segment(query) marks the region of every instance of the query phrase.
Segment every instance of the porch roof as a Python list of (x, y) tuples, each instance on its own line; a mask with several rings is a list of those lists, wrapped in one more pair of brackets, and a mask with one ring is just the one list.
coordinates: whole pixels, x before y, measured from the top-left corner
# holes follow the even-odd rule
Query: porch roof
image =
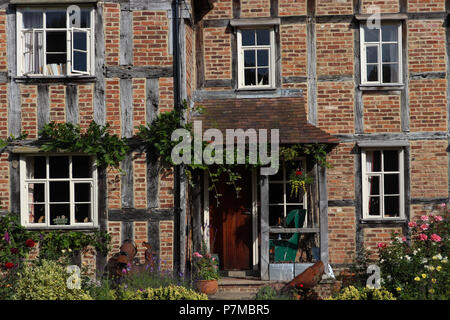
[(203, 131), (212, 128), (219, 129), (225, 137), (225, 129), (241, 129), (246, 130), (252, 128), (257, 130), (260, 129), (279, 129), (280, 144), (295, 144), (318, 143), (330, 144), (334, 145), (340, 143), (338, 138), (313, 125), (308, 122), (303, 97), (277, 97), (275, 98), (263, 98), (251, 99), (247, 98), (221, 99), (207, 99), (197, 102), (196, 106), (201, 106), (205, 110), (200, 114), (196, 114), (191, 117), (191, 121), (198, 120), (202, 120), (202, 127)]

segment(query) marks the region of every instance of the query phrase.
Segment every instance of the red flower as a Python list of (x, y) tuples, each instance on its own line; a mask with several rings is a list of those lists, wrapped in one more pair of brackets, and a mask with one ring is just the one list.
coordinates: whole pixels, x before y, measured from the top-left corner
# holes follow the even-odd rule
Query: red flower
[(302, 171), (297, 170), (296, 173), (297, 176), (302, 175)]
[(30, 248), (34, 247), (35, 246), (35, 242), (31, 239), (27, 239), (25, 243), (26, 246)]
[(18, 253), (18, 249), (16, 248), (10, 248), (10, 252), (13, 254), (17, 254)]
[(10, 262), (6, 262), (8, 263), (5, 263), (5, 267), (8, 269), (10, 269), (14, 267), (14, 264)]

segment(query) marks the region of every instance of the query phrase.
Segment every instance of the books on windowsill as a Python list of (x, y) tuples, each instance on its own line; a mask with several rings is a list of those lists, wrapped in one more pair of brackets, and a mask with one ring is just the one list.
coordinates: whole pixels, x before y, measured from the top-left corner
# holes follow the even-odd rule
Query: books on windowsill
[(50, 75), (65, 75), (66, 73), (66, 64), (62, 63), (59, 64), (55, 63), (51, 63), (53, 64), (48, 64), (46, 65), (47, 69), (47, 74)]

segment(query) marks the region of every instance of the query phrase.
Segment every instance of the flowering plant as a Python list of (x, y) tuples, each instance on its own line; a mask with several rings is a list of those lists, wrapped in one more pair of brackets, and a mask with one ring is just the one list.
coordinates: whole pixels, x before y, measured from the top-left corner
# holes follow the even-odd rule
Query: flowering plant
[(311, 176), (307, 175), (307, 173), (303, 171), (297, 169), (297, 170), (292, 171), (291, 175), (290, 173), (289, 181), (291, 185), (291, 196), (295, 195), (296, 198), (299, 190), (301, 187), (306, 194), (306, 185), (312, 184), (314, 180)]
[(218, 280), (220, 277), (218, 271), (218, 263), (216, 258), (214, 257), (206, 250), (204, 244), (201, 251), (202, 252), (194, 252), (193, 257), (194, 270), (197, 280)]
[[(450, 269), (448, 261), (448, 256), (450, 244), (449, 237), (449, 229), (450, 225), (448, 219), (439, 214), (422, 215), (418, 221), (411, 221), (408, 225), (409, 231), (406, 236), (401, 237), (398, 233), (392, 233), (392, 240), (390, 244), (379, 244), (379, 264), (381, 271), (382, 285), (392, 292), (395, 292), (400, 299), (449, 299), (450, 295)], [(446, 211), (445, 205), (441, 207)]]

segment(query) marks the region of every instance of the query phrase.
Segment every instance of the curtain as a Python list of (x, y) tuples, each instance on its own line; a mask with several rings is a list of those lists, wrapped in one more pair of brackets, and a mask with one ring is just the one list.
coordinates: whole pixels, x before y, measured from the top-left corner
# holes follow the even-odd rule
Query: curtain
[(35, 74), (39, 74), (43, 73), (42, 66), (43, 68), (43, 32), (34, 30), (43, 27), (43, 12), (24, 12), (22, 18), (23, 16), (23, 28), (28, 30), (23, 30), (23, 39), (24, 43), (23, 46), (24, 50), (23, 55), (24, 58), (23, 63), (23, 70), (25, 74), (30, 73)]
[[(374, 152), (367, 152), (366, 155), (366, 172), (373, 172)], [(369, 175), (368, 178), (368, 182), (369, 184), (367, 202), (368, 200), (368, 211), (369, 215), (371, 211), (371, 199), (370, 195), (372, 194), (372, 186), (373, 180), (370, 178), (373, 177)]]

